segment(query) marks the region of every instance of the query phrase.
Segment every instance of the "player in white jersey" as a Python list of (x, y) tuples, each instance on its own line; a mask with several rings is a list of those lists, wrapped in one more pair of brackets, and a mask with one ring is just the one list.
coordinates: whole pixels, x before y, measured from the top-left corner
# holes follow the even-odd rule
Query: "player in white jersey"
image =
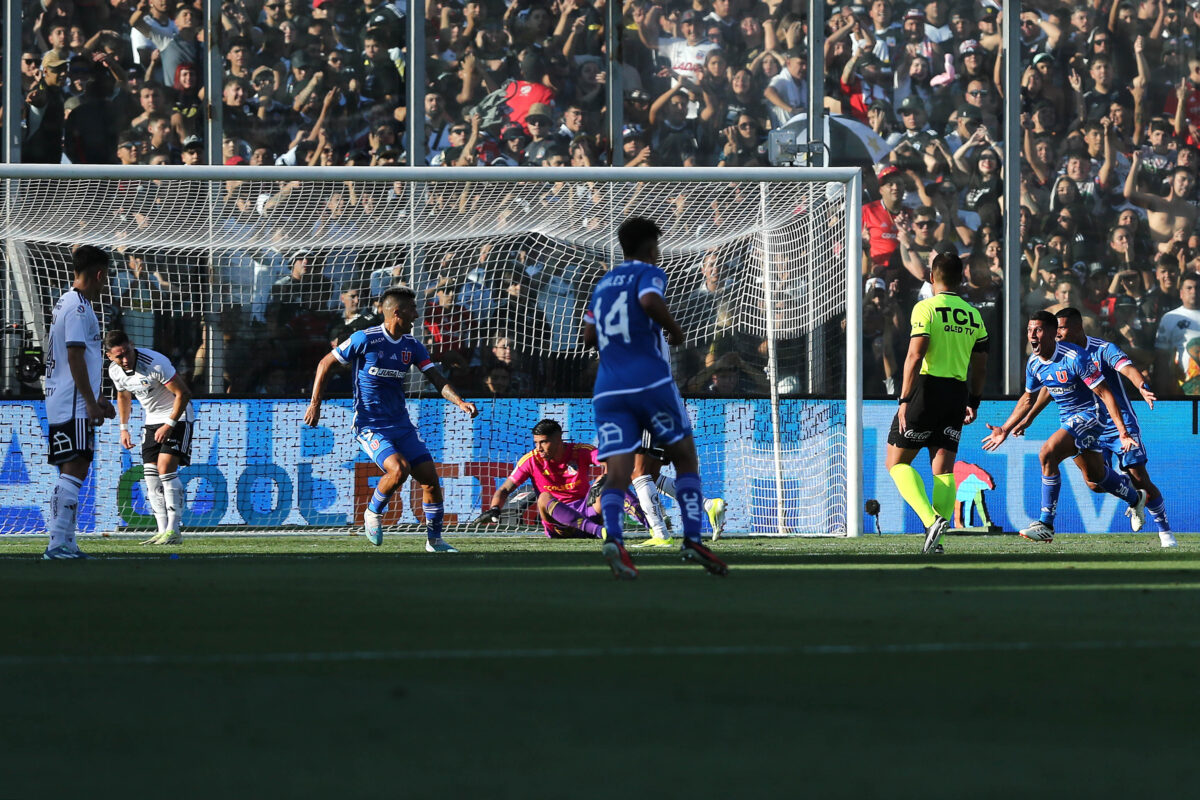
[(89, 557), (78, 549), (75, 538), (78, 497), (91, 465), (94, 448), (94, 427), (116, 415), (111, 403), (100, 396), (102, 369), (101, 337), (99, 323), (92, 306), (106, 285), (110, 267), (110, 257), (104, 250), (83, 244), (72, 255), (74, 278), (71, 289), (55, 303), (48, 339), (45, 379), (45, 403), (48, 425), (49, 463), (59, 468), (59, 475), (51, 493), (48, 529), (49, 543), (43, 555), (46, 560), (83, 559)]
[(114, 330), (104, 336), (104, 351), (110, 360), (109, 375), (117, 392), (117, 407), (122, 448), (130, 449), (133, 442), (128, 426), (134, 396), (138, 399), (145, 413), (144, 433), (141, 451), (148, 498), (157, 523), (157, 533), (142, 544), (178, 544), (182, 542), (180, 521), (183, 508), (184, 490), (176, 469), (190, 464), (190, 449), (195, 417), (189, 389), (168, 358), (149, 348), (135, 349), (124, 331)]

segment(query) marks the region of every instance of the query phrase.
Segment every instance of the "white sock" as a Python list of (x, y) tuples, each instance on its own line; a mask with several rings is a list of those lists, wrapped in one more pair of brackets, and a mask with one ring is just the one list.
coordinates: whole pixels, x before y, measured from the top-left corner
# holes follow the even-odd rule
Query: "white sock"
[(167, 529), (167, 515), (163, 484), (159, 476), (157, 464), (144, 464), (144, 478), (146, 483), (148, 500), (157, 523), (158, 532), (161, 533)]
[(75, 532), (78, 498), (83, 481), (61, 472), (52, 491), (50, 507), (50, 520), (48, 526), (48, 532), (50, 537), (49, 548), (65, 545), (73, 546), (75, 542)]
[(633, 479), (632, 483), (634, 491), (650, 526), (653, 536), (666, 539), (667, 533), (659, 505), (653, 477), (649, 475), (643, 475)]
[(676, 497), (675, 481), (670, 476), (661, 473), (656, 482), (659, 491), (675, 500)]
[(180, 521), (183, 508), (183, 486), (176, 471), (161, 476), (162, 487), (165, 501), (166, 517), (166, 530), (178, 533), (180, 532)]

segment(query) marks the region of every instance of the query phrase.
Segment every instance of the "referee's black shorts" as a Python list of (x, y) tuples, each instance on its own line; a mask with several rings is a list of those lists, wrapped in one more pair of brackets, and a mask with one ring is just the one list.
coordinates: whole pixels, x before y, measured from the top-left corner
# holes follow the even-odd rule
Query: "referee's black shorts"
[(906, 411), (906, 430), (902, 435), (899, 430), (898, 418), (894, 417), (888, 434), (888, 444), (902, 448), (919, 450), (928, 447), (932, 450), (944, 449), (957, 452), (968, 400), (968, 383), (955, 379), (925, 375), (919, 377)]

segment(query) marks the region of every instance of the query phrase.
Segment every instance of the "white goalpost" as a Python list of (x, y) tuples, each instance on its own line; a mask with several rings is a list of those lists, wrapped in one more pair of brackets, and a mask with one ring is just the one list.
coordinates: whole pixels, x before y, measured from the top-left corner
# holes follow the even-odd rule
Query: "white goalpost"
[[(725, 497), (731, 534), (859, 536), (862, 532), (861, 176), (858, 169), (296, 168), (3, 165), (6, 309), (35, 347), (44, 341), (52, 304), (70, 284), (70, 250), (80, 243), (109, 248), (116, 264), (103, 304), (102, 328), (122, 327), (138, 346), (161, 350), (192, 381), (198, 409), (192, 465), (181, 471), (188, 497), (183, 527), (216, 531), (346, 532), (358, 524), (377, 472), (352, 442), (349, 397), (327, 400), (321, 428), (307, 429), (301, 420), (316, 363), (336, 339), (369, 324), (370, 301), (391, 285), (412, 287), (423, 315), (413, 330), (461, 393), (479, 403), (483, 413), (473, 421), (435, 395), (415, 369), (406, 384), (412, 418), (432, 452), (445, 485), (448, 535), (478, 515), (519, 456), (531, 448), (531, 427), (542, 417), (558, 419), (569, 440), (595, 442), (589, 395), (596, 362), (578, 336), (583, 309), (597, 280), (620, 256), (615, 230), (628, 216), (647, 216), (663, 227), (662, 266), (669, 276), (667, 301), (688, 338), (673, 354), (675, 375), (693, 420), (706, 496)], [(0, 478), (0, 533), (41, 532), (51, 471), (44, 457), (44, 413), (37, 399), (0, 400), (0, 446), (8, 448)], [(147, 523), (138, 453), (121, 451), (114, 424), (98, 433), (96, 460), (80, 512), (82, 531), (118, 532)], [(421, 504), (405, 486), (384, 524), (417, 524)], [(501, 532), (531, 532), (532, 513), (516, 501), (502, 519)], [(330, 388), (348, 394), (348, 375)]]

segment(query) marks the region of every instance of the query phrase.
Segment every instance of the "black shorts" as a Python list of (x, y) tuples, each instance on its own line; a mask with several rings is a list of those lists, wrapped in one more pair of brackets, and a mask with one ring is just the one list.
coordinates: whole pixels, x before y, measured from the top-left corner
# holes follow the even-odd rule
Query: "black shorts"
[(185, 421), (179, 421), (171, 430), (166, 439), (160, 444), (155, 439), (155, 433), (161, 425), (148, 425), (144, 427), (144, 437), (142, 447), (142, 463), (156, 463), (161, 452), (178, 457), (179, 466), (188, 466), (190, 462), (190, 452), (192, 436), (192, 424)]
[(48, 425), (48, 462), (52, 465), (60, 465), (81, 458), (91, 461), (94, 453), (94, 427), (90, 420), (85, 418), (74, 418), (65, 422)]
[(649, 431), (644, 431), (641, 445), (636, 452), (655, 459), (665, 464), (670, 463), (669, 459), (662, 447), (655, 441), (652, 435)]
[(888, 444), (905, 449), (921, 449), (928, 447), (932, 450), (942, 449), (957, 452), (968, 400), (968, 388), (966, 382), (950, 378), (921, 376), (907, 406), (906, 417), (907, 431), (900, 435), (897, 418), (893, 418), (888, 437)]

